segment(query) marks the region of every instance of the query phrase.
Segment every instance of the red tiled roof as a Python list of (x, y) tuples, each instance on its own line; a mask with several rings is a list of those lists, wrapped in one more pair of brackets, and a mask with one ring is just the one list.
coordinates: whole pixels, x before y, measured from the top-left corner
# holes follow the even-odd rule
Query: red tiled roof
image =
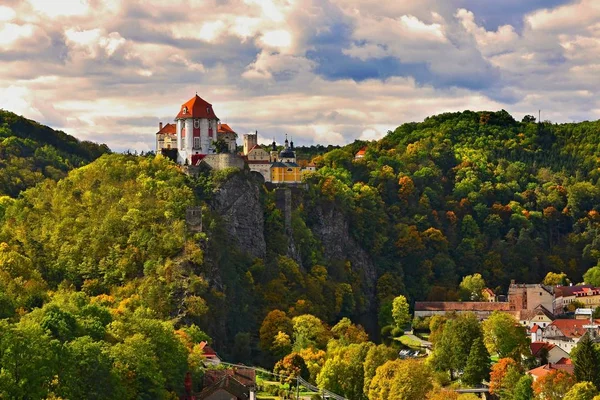
[(506, 302), (415, 302), (415, 311), (497, 311), (510, 311), (511, 304)]
[(542, 342), (532, 342), (530, 345), (531, 352), (533, 356), (537, 356), (544, 349), (548, 350), (548, 351), (552, 350), (556, 346), (553, 344)]
[(529, 374), (536, 377), (536, 378), (540, 378), (554, 371), (561, 370), (569, 374), (574, 374), (574, 366), (571, 364), (557, 364), (555, 363), (553, 364), (550, 363), (528, 371), (528, 375)]
[(556, 297), (574, 296), (576, 291), (580, 291), (585, 288), (593, 288), (593, 286), (591, 285), (579, 285), (575, 286), (558, 286), (554, 288), (555, 296)]
[(357, 152), (355, 156), (364, 156), (366, 152), (366, 147), (361, 148), (358, 152)]
[[(548, 326), (554, 326), (560, 330), (566, 337), (573, 338), (577, 338), (582, 336), (586, 333), (586, 329), (582, 327), (585, 325), (589, 325), (589, 319), (558, 319), (554, 321)], [(600, 322), (600, 320), (595, 320), (596, 323)]]
[(556, 362), (556, 364), (563, 365), (572, 365), (572, 360), (569, 358), (564, 357), (562, 358)]
[[(176, 119), (192, 118), (197, 118), (218, 119), (213, 110), (212, 105), (197, 95), (182, 105), (180, 110), (177, 115)], [(187, 112), (183, 113), (185, 109)]]
[(228, 124), (220, 124), (218, 128), (218, 133), (229, 133), (227, 132), (235, 133), (235, 131), (234, 131), (230, 128)]
[(199, 345), (203, 352), (204, 356), (209, 357), (213, 357), (217, 355), (215, 351), (210, 347), (206, 341), (202, 341)]
[(540, 328), (536, 323), (531, 329), (532, 334), (533, 333), (536, 333)]
[(163, 128), (159, 130), (156, 134), (164, 134), (175, 135), (176, 133), (176, 125), (174, 124), (167, 123), (167, 124), (163, 126)]

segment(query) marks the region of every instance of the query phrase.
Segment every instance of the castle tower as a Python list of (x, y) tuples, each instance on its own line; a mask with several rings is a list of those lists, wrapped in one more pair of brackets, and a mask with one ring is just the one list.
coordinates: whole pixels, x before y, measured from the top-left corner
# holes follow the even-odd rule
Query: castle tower
[(275, 140), (273, 140), (271, 148), (270, 155), (271, 162), (277, 162), (278, 160), (278, 155), (277, 146)]
[(219, 120), (210, 104), (197, 95), (182, 105), (180, 110), (175, 119), (176, 123), (176, 134), (178, 154), (177, 159), (177, 163), (194, 165), (203, 155), (215, 153), (213, 142), (217, 140), (217, 133)]
[(243, 141), (244, 139), (243, 148), (243, 155), (247, 155), (250, 150), (256, 145), (258, 144), (257, 141), (257, 131), (253, 134), (244, 134)]

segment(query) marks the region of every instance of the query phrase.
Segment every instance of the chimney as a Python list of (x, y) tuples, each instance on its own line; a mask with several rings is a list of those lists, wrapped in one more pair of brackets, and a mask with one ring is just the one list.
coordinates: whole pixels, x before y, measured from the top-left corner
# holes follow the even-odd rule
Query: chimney
[(163, 126), (163, 123), (161, 122), (159, 122), (159, 131), (162, 130)]

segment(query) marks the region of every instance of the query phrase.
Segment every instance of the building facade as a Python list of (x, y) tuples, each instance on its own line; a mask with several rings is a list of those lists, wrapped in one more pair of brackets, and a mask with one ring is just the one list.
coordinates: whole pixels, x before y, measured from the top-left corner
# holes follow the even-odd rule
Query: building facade
[(219, 124), (219, 119), (216, 115), (211, 104), (196, 95), (183, 104), (175, 118), (175, 124), (168, 123), (163, 127), (160, 122), (159, 130), (156, 134), (156, 149), (157, 153), (176, 150), (175, 162), (184, 165), (196, 165), (204, 156), (216, 153), (215, 142), (221, 139), (226, 142), (229, 152), (235, 153), (237, 134), (226, 124)]

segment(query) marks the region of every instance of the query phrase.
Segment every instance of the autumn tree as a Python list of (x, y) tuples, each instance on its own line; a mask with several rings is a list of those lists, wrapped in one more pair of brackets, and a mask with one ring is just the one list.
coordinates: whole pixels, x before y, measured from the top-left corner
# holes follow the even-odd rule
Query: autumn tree
[(368, 393), (372, 378), (375, 376), (377, 368), (390, 360), (397, 358), (397, 350), (382, 344), (379, 345), (370, 347), (368, 351), (363, 364), (364, 378), (364, 393)]
[(575, 383), (575, 376), (561, 370), (554, 370), (548, 374), (537, 379), (533, 384), (533, 388), (535, 395), (546, 400), (562, 400)]
[(319, 318), (309, 314), (305, 314), (292, 318), (293, 330), (293, 346), (294, 350), (298, 351), (312, 346), (318, 349), (324, 349), (330, 337), (330, 332)]
[(347, 346), (339, 345), (328, 351), (328, 357), (317, 378), (317, 383), (319, 387), (330, 390), (345, 397), (355, 399), (366, 399), (366, 395), (364, 392), (364, 376), (363, 363), (370, 348), (374, 346), (371, 342), (359, 344), (351, 344)]
[(600, 286), (600, 264), (599, 266), (595, 266), (587, 270), (583, 276), (585, 283), (590, 284), (596, 287)]
[(371, 382), (369, 389), (368, 396), (369, 400), (402, 400), (423, 399), (432, 387), (432, 380), (431, 371), (422, 361), (412, 360), (399, 360), (389, 361), (377, 368), (376, 373)]
[(511, 358), (502, 358), (497, 363), (492, 366), (490, 376), (490, 393), (498, 395), (501, 398), (511, 398), (516, 385), (522, 377), (518, 364)]
[(273, 371), (280, 376), (280, 382), (290, 384), (295, 381), (296, 377), (300, 377), (306, 380), (310, 378), (310, 373), (302, 356), (298, 352), (294, 352), (287, 355), (275, 364)]
[(275, 339), (280, 332), (288, 336), (288, 338), (291, 337), (293, 331), (292, 324), (292, 320), (288, 317), (284, 311), (278, 310), (273, 310), (266, 315), (261, 325), (259, 334), (260, 342), (260, 346), (264, 351), (271, 352), (273, 349)]
[(545, 285), (550, 286), (566, 285), (570, 282), (567, 276), (564, 272), (560, 273), (548, 272), (544, 279), (542, 283)]

